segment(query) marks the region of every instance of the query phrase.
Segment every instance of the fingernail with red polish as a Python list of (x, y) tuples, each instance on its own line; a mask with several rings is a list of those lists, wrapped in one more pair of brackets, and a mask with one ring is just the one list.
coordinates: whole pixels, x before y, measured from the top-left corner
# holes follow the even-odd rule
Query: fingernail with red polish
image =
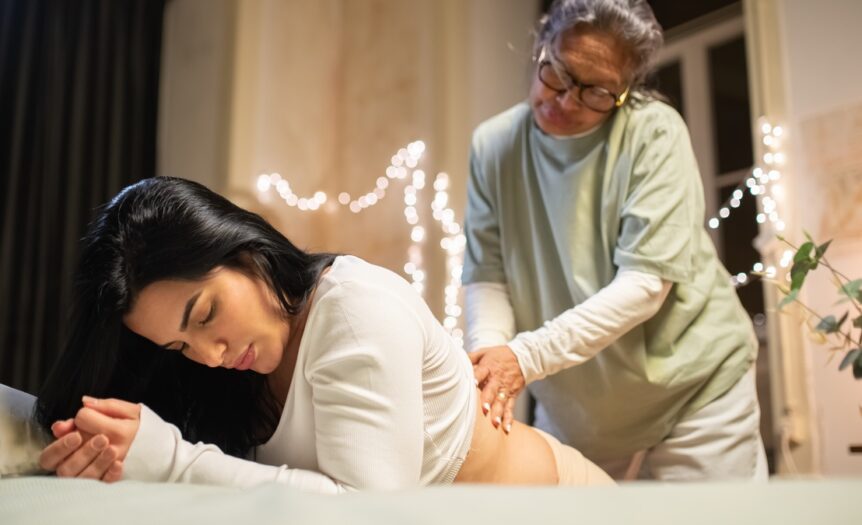
[(494, 418), (494, 426), (498, 428), (501, 423), (501, 418), (498, 416)]
[(487, 415), (490, 409), (490, 403), (486, 403), (483, 403), (482, 407), (484, 416), (485, 415)]

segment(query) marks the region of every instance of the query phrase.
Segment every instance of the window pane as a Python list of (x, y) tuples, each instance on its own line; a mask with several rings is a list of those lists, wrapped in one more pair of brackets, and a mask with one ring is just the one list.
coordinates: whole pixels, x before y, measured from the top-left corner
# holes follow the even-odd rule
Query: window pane
[[(721, 221), (721, 226), (719, 230), (723, 253), (723, 264), (732, 275), (750, 272), (754, 264), (760, 260), (760, 256), (753, 244), (755, 238), (758, 234), (758, 225), (756, 221), (756, 199), (746, 191), (738, 208), (732, 209), (729, 217)], [(751, 317), (764, 312), (762, 282), (758, 279), (736, 290), (743, 305)], [(721, 202), (727, 202), (736, 188), (732, 185), (720, 189), (720, 196)]]
[(747, 71), (744, 36), (709, 49), (709, 67), (714, 129), (717, 151), (717, 174), (726, 173), (751, 167), (753, 162)]
[(647, 81), (647, 86), (658, 91), (669, 98), (669, 103), (685, 118), (683, 110), (683, 98), (681, 80), (681, 69), (680, 62), (676, 61), (665, 65), (651, 73)]
[(703, 0), (691, 1), (669, 0), (647, 0), (664, 32), (713, 12), (719, 9), (725, 8), (731, 5), (738, 3), (738, 0)]

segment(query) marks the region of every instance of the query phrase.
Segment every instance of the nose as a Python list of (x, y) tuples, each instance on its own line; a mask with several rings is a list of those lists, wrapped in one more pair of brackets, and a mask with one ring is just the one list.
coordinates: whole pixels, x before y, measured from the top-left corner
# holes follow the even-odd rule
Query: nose
[(227, 344), (223, 339), (211, 337), (204, 335), (197, 338), (199, 340), (193, 342), (193, 356), (194, 360), (209, 367), (218, 367), (224, 365), (224, 358), (227, 352)]
[(582, 106), (579, 97), (579, 92), (574, 91), (581, 88), (574, 86), (562, 94), (558, 95), (557, 99), (560, 105), (563, 109), (570, 110), (578, 109)]

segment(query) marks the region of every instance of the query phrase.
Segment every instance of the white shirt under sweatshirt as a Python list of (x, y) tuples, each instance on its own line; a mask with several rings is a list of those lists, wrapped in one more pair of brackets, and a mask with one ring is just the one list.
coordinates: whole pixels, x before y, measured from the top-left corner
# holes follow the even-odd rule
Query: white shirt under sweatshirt
[(185, 442), (176, 427), (167, 423), (145, 406), (141, 413), (141, 426), (125, 461), (124, 478), (137, 480), (190, 482), (246, 487), (273, 480), (316, 492), (335, 493), (353, 489), (397, 489), (453, 481), (471, 444), (474, 417), (475, 391), (472, 368), (463, 350), (454, 343), (417, 293), (404, 279), (389, 271), (349, 256), (340, 256), (322, 278), (315, 293), (300, 346), (295, 370), (279, 425), (269, 441), (257, 449), (256, 462), (228, 456), (212, 445)]
[(585, 362), (637, 325), (655, 315), (669, 293), (671, 283), (651, 274), (635, 271), (621, 271), (610, 284), (582, 303), (545, 322), (541, 329), (515, 334), (514, 315), (505, 284), (481, 282), (467, 285), (465, 291), (467, 323), (466, 346), (471, 351), (490, 346), (508, 345), (516, 356), (525, 379), (528, 384), (566, 368)]

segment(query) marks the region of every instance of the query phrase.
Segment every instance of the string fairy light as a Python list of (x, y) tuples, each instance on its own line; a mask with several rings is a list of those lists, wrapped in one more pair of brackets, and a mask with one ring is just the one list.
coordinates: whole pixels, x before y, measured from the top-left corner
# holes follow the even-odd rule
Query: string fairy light
[[(410, 180), (403, 190), (404, 218), (409, 228), (411, 242), (407, 250), (407, 260), (402, 270), (410, 279), (411, 285), (424, 297), (427, 273), (423, 265), (422, 248), (428, 238), (428, 232), (418, 208), (424, 206), (423, 191), (426, 187), (426, 173), (418, 167), (426, 148), (424, 141), (415, 141), (400, 149), (392, 157), (384, 175), (377, 178), (373, 189), (355, 197), (344, 191), (338, 193), (335, 201), (331, 201), (325, 191), (319, 190), (303, 197), (293, 191), (289, 182), (278, 173), (260, 174), (257, 179), (256, 187), (260, 194), (275, 191), (287, 205), (304, 212), (319, 211), (328, 202), (334, 202), (353, 213), (359, 213), (376, 205), (386, 197), (392, 181)], [(444, 311), (443, 326), (459, 344), (463, 344), (463, 331), (458, 326), (462, 311), (459, 301), (464, 252), (466, 240), (457, 221), (454, 210), (449, 207), (449, 176), (442, 172), (437, 174), (433, 183), (434, 195), (430, 205), (433, 219), (439, 224), (442, 232), (440, 247), (445, 253), (446, 284), (444, 288)]]
[(447, 283), (444, 289), (444, 310), (445, 314), (443, 325), (449, 331), (459, 344), (463, 344), (463, 332), (458, 326), (458, 321), (462, 313), (462, 308), (459, 303), (459, 294), (461, 286), (461, 277), (463, 269), (463, 255), (466, 244), (466, 238), (462, 233), (460, 224), (455, 220), (455, 212), (448, 206), (449, 198), (448, 194), (449, 180), (448, 174), (440, 172), (436, 177), (433, 185), (435, 195), (431, 205), (433, 218), (440, 225), (443, 235), (439, 245), (446, 252), (446, 267)]
[[(759, 163), (746, 178), (735, 188), (730, 197), (718, 208), (718, 213), (707, 221), (709, 229), (718, 229), (722, 221), (728, 218), (734, 209), (738, 208), (746, 194), (760, 199), (760, 209), (755, 217), (756, 222), (761, 225), (767, 225), (777, 232), (785, 231), (786, 225), (779, 212), (779, 205), (784, 199), (784, 189), (781, 183), (782, 169), (786, 161), (786, 156), (782, 148), (785, 131), (782, 126), (769, 121), (766, 117), (760, 117), (759, 123), (760, 138), (764, 151)], [(752, 282), (755, 277), (763, 276), (774, 278), (779, 271), (774, 265), (766, 265), (757, 261), (749, 272), (741, 272), (731, 277), (732, 284), (737, 288)], [(780, 259), (779, 266), (784, 269), (792, 263), (793, 252), (787, 249)]]

